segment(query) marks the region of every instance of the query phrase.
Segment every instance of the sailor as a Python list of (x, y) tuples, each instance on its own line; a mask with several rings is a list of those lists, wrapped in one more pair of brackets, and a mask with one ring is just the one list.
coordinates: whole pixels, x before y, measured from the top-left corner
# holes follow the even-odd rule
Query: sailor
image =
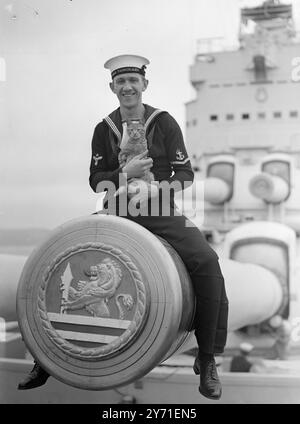
[[(180, 189), (193, 182), (193, 173), (180, 128), (177, 122), (169, 113), (142, 103), (142, 96), (148, 85), (145, 73), (149, 60), (143, 57), (134, 55), (121, 55), (110, 59), (104, 65), (111, 73), (110, 89), (118, 98), (120, 106), (95, 127), (92, 143), (92, 157), (90, 168), (90, 185), (96, 193), (103, 180), (109, 180), (119, 187), (119, 175), (124, 174), (129, 181), (133, 178), (141, 178), (150, 168), (157, 182), (177, 182)], [(227, 335), (227, 325), (228, 305), (223, 278), (217, 255), (207, 242), (197, 227), (190, 222), (184, 215), (176, 215), (174, 200), (171, 195), (169, 216), (165, 216), (160, 212), (160, 216), (153, 216), (149, 213), (132, 216), (127, 212), (125, 217), (143, 226), (155, 234), (164, 238), (180, 255), (191, 277), (197, 300), (195, 323), (195, 333), (199, 348), (199, 352), (194, 365), (194, 371), (201, 376), (199, 390), (203, 395), (213, 399), (219, 399), (221, 395), (221, 385), (217, 373), (214, 354), (223, 352)], [(126, 137), (125, 125), (130, 120), (139, 120), (145, 124), (149, 158), (141, 155), (122, 166), (118, 161), (118, 155)], [(141, 204), (156, 197), (161, 203), (165, 202), (163, 193), (152, 183), (147, 193), (143, 192), (139, 198)], [(92, 158), (98, 156), (103, 158), (96, 163)], [(117, 206), (116, 213), (120, 211)]]
[(289, 355), (289, 347), (291, 335), (291, 326), (288, 320), (283, 319), (280, 315), (274, 315), (269, 321), (269, 327), (270, 325), (269, 333), (273, 336), (275, 340), (270, 358), (274, 359), (287, 360)]
[(240, 344), (239, 349), (240, 350), (239, 354), (233, 357), (231, 362), (230, 369), (231, 372), (250, 372), (253, 364), (248, 358), (250, 353), (253, 349), (254, 348), (252, 344), (245, 342), (244, 342)]
[[(196, 312), (194, 322), (195, 334), (199, 349), (194, 365), (195, 374), (200, 374), (199, 392), (210, 399), (220, 399), (222, 391), (221, 385), (217, 372), (214, 355), (223, 353), (227, 336), (228, 301), (226, 295), (224, 281), (217, 255), (196, 226), (183, 215), (177, 213), (172, 194), (165, 199), (163, 189), (156, 184), (163, 182), (176, 183), (177, 191), (193, 183), (193, 173), (180, 128), (175, 119), (166, 111), (160, 110), (142, 102), (142, 96), (148, 85), (145, 73), (149, 60), (141, 56), (133, 55), (121, 55), (108, 60), (104, 65), (111, 73), (110, 89), (119, 99), (119, 107), (97, 124), (93, 133), (89, 183), (94, 192), (103, 191), (103, 184), (109, 183), (114, 185), (114, 193), (108, 190), (102, 213), (112, 213), (129, 219), (143, 226), (156, 235), (163, 237), (180, 255), (191, 277), (196, 297)], [(127, 163), (119, 163), (119, 153), (128, 136), (125, 126), (131, 121), (143, 122), (147, 141), (148, 151), (133, 158)], [(137, 190), (136, 197), (140, 206), (140, 214), (132, 214), (129, 208), (120, 207), (123, 196), (115, 196), (122, 180), (128, 181), (128, 194), (131, 180), (142, 178), (150, 169), (155, 178), (155, 183), (148, 183), (148, 190)], [(157, 202), (159, 206), (158, 214), (144, 213), (151, 201)], [(162, 207), (167, 201), (169, 208), (169, 215), (164, 215)], [(114, 197), (117, 206), (111, 211), (110, 200)], [(128, 207), (129, 196), (125, 195)], [(35, 373), (33, 380), (39, 379)], [(33, 383), (29, 378), (29, 386)]]

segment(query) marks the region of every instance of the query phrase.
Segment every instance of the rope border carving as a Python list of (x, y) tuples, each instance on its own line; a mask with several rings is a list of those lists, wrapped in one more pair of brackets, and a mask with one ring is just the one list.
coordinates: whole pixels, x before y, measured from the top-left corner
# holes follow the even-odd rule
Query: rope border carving
[[(91, 359), (95, 360), (114, 353), (131, 340), (141, 325), (146, 312), (146, 292), (141, 275), (137, 268), (129, 257), (117, 249), (112, 246), (101, 243), (90, 243), (79, 244), (75, 245), (58, 255), (47, 268), (43, 275), (42, 282), (39, 289), (38, 298), (38, 311), (42, 326), (49, 338), (62, 350), (75, 358), (86, 359)], [(47, 314), (45, 299), (45, 294), (49, 280), (51, 275), (64, 260), (76, 253), (87, 250), (99, 250), (104, 253), (107, 253), (115, 257), (127, 267), (135, 283), (137, 294), (137, 306), (134, 318), (127, 330), (117, 339), (107, 345), (96, 348), (90, 348), (84, 349), (74, 345), (61, 337), (52, 326)]]

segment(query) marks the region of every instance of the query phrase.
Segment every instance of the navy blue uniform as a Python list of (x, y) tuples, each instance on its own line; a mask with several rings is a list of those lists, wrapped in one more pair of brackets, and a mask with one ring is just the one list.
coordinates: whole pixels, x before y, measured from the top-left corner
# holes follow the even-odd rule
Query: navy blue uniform
[[(126, 217), (143, 226), (153, 233), (164, 238), (178, 253), (182, 259), (191, 277), (197, 300), (196, 314), (194, 324), (196, 337), (200, 351), (204, 353), (222, 353), (226, 342), (227, 332), (228, 302), (225, 290), (224, 281), (216, 253), (209, 245), (197, 227), (191, 222), (186, 226), (188, 220), (185, 216), (172, 214), (174, 210), (174, 204), (171, 198), (171, 216), (132, 216), (128, 213)], [(153, 161), (153, 166), (151, 170), (157, 181), (179, 181), (182, 185), (186, 181), (192, 182), (194, 177), (180, 128), (176, 121), (166, 112), (155, 109), (145, 104), (145, 123), (149, 154)], [(119, 185), (119, 175), (122, 171), (118, 161), (118, 155), (122, 138), (122, 123), (119, 107), (95, 127), (92, 143), (92, 155), (90, 167), (90, 185), (95, 192), (97, 184), (104, 181), (112, 181), (118, 189)]]

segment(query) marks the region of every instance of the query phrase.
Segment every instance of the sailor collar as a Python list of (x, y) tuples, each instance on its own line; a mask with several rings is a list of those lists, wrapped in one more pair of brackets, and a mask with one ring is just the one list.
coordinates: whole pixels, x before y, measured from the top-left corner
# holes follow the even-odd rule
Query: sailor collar
[[(104, 118), (104, 120), (111, 129), (116, 136), (118, 140), (118, 144), (120, 144), (122, 139), (122, 135), (123, 129), (121, 116), (120, 112), (120, 108), (118, 108), (109, 115), (108, 116)], [(156, 109), (146, 104), (144, 104), (145, 110), (145, 130), (146, 132), (154, 118), (164, 111), (158, 109)]]

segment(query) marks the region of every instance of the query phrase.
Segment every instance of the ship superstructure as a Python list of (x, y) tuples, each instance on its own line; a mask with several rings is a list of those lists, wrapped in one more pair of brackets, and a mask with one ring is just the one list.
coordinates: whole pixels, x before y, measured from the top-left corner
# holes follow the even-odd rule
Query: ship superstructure
[[(205, 224), (225, 231), (246, 220), (271, 219), (290, 224), (295, 230), (300, 231), (300, 220), (296, 218), (300, 211), (300, 190), (296, 188), (300, 181), (300, 46), (300, 42), (294, 25), (291, 5), (284, 5), (274, 1), (267, 1), (260, 7), (242, 9), (239, 36), (239, 48), (229, 50), (220, 48), (220, 39), (199, 40), (194, 62), (190, 68), (190, 81), (196, 91), (196, 98), (186, 104), (186, 137), (188, 146), (198, 178), (219, 178), (227, 184), (228, 190), (221, 187), (206, 191), (206, 207)], [(262, 173), (271, 175), (270, 179), (266, 175), (255, 183), (252, 178)]]
[[(239, 46), (235, 48), (223, 47), (221, 38), (198, 40), (198, 50), (190, 69), (190, 81), (196, 92), (196, 98), (186, 104), (186, 137), (189, 152), (192, 158), (196, 181), (200, 182), (196, 190), (202, 190), (204, 202), (198, 204), (199, 212), (193, 215), (195, 203), (186, 202), (184, 208), (204, 232), (221, 257), (238, 262), (251, 263), (266, 268), (280, 278), (283, 302), (275, 314), (288, 321), (291, 328), (290, 341), (293, 346), (299, 345), (299, 288), (300, 270), (297, 264), (300, 254), (300, 74), (300, 38), (295, 28), (292, 5), (270, 0), (257, 7), (242, 8), (240, 13)], [(255, 346), (268, 347), (269, 321), (258, 320), (258, 325), (247, 325), (239, 334), (229, 338), (229, 344), (233, 345), (247, 334)], [(261, 289), (257, 289), (257, 301), (266, 282), (258, 277)]]

